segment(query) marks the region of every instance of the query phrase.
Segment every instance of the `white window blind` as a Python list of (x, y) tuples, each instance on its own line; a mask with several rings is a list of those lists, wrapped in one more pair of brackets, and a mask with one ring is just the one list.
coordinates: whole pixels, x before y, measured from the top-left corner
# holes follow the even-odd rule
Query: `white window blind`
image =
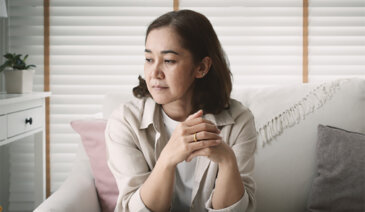
[(44, 64), (43, 55), (43, 41), (44, 43), (43, 34), (43, 0), (8, 0), (8, 8), (9, 38), (8, 40), (9, 52), (15, 52), (23, 55), (28, 54), (29, 56), (26, 63), (35, 64), (36, 66), (35, 78), (34, 87), (33, 91), (43, 91), (43, 62)]
[(341, 77), (360, 77), (365, 78), (365, 1), (363, 0), (311, 0), (309, 3), (309, 82), (328, 80)]
[[(35, 79), (33, 91), (43, 91), (43, 0), (7, 0), (8, 12), (8, 44), (7, 44), (9, 52), (29, 55), (27, 62), (36, 65)], [(17, 212), (32, 211), (34, 207), (34, 137), (30, 136), (9, 145), (9, 193), (8, 212)]]
[(112, 0), (105, 1), (95, 0), (51, 0), (50, 5), (50, 88), (52, 92), (51, 105), (51, 192), (55, 191), (65, 179), (71, 169), (77, 146), (80, 139), (69, 125), (70, 121), (84, 117), (101, 111), (103, 95), (109, 91), (132, 91), (132, 88), (138, 84), (138, 74), (143, 74), (144, 54), (144, 37), (147, 26), (154, 18), (173, 9), (171, 0), (156, 1), (142, 0), (130, 0), (126, 1)]
[(180, 0), (180, 9), (191, 9), (200, 12), (208, 17), (214, 27), (230, 61), (234, 84), (234, 88), (247, 85), (263, 85), (278, 84), (301, 83), (302, 79), (302, 0), (288, 0), (270, 1), (266, 0), (244, 1), (192, 0)]

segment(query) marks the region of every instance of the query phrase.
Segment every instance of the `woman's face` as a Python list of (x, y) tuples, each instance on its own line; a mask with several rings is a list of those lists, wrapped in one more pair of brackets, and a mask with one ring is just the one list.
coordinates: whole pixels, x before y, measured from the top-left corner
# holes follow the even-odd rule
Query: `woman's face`
[(199, 68), (194, 65), (192, 55), (188, 50), (182, 48), (179, 36), (171, 27), (164, 27), (151, 30), (147, 37), (145, 47), (145, 58), (144, 73), (148, 89), (154, 100), (159, 104), (163, 105), (178, 101), (184, 101), (190, 103), (192, 97), (193, 83), (196, 77)]

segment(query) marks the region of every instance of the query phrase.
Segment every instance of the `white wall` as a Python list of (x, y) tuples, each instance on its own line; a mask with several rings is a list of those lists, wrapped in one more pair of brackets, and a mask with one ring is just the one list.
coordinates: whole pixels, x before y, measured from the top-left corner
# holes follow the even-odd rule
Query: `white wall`
[[(8, 50), (8, 24), (7, 18), (0, 18), (0, 58), (0, 64), (3, 64), (4, 60), (3, 56)], [(4, 81), (3, 72), (1, 72), (0, 77), (0, 93), (4, 93), (5, 91), (5, 85)]]

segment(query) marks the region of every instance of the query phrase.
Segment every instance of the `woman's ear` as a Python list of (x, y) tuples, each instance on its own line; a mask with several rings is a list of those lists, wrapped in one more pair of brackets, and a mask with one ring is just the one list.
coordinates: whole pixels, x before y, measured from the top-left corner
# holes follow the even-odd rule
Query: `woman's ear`
[(212, 61), (210, 57), (207, 56), (206, 58), (205, 56), (199, 64), (197, 68), (196, 74), (195, 77), (198, 78), (202, 78), (209, 72), (211, 65)]

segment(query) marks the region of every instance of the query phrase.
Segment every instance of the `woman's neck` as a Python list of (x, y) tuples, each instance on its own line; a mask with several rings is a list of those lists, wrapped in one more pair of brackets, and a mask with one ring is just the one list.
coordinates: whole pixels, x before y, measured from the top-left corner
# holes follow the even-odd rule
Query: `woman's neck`
[(190, 114), (192, 109), (191, 102), (181, 101), (177, 101), (162, 105), (162, 107), (165, 113), (172, 119), (180, 122), (185, 121), (185, 120)]

